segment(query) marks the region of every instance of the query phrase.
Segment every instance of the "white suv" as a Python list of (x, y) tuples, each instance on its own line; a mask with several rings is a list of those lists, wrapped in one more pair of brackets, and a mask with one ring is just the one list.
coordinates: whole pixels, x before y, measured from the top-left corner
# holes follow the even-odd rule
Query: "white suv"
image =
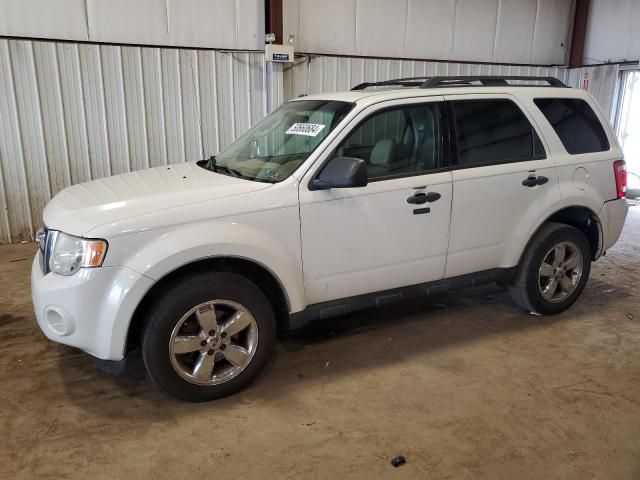
[(182, 399), (201, 401), (232, 394), (250, 383), (266, 364), (273, 349), (277, 331), (302, 327), (313, 321), (446, 289), (493, 281), (507, 284), (515, 303), (530, 312), (553, 314), (565, 310), (578, 298), (588, 278), (591, 264), (619, 238), (626, 215), (626, 172), (622, 153), (600, 109), (588, 92), (567, 88), (556, 79), (524, 77), (442, 77), (398, 80), (360, 85), (349, 92), (315, 95), (284, 103), (216, 157), (203, 161), (162, 167), (119, 175), (69, 187), (57, 195), (44, 210), (44, 230), (38, 234), (39, 251), (32, 267), (33, 300), (38, 324), (49, 339), (79, 348), (95, 357), (120, 365), (130, 347), (139, 345), (150, 376), (165, 390)]

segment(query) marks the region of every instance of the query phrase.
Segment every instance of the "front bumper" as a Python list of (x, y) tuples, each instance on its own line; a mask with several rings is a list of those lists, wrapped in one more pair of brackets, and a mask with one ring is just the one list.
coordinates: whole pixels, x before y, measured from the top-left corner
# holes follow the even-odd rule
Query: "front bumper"
[(603, 251), (605, 251), (615, 244), (620, 236), (624, 225), (628, 210), (626, 199), (622, 198), (622, 199), (607, 201), (597, 216), (600, 218), (603, 230)]
[(43, 274), (37, 253), (32, 265), (31, 280), (32, 297), (37, 321), (42, 331), (50, 340), (81, 349), (95, 357), (105, 360), (120, 360), (124, 358), (128, 328), (135, 309), (153, 283), (151, 279), (123, 266), (80, 269), (74, 276), (63, 276), (53, 273)]

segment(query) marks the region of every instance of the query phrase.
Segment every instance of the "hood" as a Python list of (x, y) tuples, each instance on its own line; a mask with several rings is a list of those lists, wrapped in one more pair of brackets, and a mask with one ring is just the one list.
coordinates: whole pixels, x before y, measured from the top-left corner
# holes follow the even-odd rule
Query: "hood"
[(98, 226), (145, 214), (195, 203), (235, 196), (268, 188), (271, 184), (251, 181), (215, 173), (200, 167), (194, 162), (154, 168), (109, 177), (68, 187), (56, 195), (47, 205), (44, 210), (44, 222), (47, 227), (75, 235), (82, 236)]

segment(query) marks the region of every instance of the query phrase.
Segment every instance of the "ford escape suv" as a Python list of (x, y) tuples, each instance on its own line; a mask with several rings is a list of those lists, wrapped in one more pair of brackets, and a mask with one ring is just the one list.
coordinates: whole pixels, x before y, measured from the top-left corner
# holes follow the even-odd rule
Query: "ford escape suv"
[(622, 153), (599, 107), (587, 92), (566, 87), (555, 78), (519, 77), (436, 77), (403, 79), (359, 86), (348, 92), (307, 96), (283, 104), (214, 158), (127, 173), (69, 187), (54, 197), (44, 209), (44, 227), (37, 235), (39, 250), (32, 266), (33, 303), (40, 328), (49, 339), (78, 348), (103, 361), (119, 366), (131, 346), (139, 346), (150, 377), (163, 389), (182, 400), (201, 401), (229, 395), (249, 384), (261, 371), (274, 348), (277, 330), (301, 328), (313, 321), (450, 288), (494, 281), (507, 285), (515, 303), (527, 311), (545, 315), (564, 311), (576, 301), (589, 278), (590, 265), (619, 238), (626, 216), (626, 171)]

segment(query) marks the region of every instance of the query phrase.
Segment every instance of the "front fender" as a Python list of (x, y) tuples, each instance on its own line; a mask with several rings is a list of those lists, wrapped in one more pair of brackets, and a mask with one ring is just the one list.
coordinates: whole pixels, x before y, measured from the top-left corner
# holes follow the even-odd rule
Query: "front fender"
[(282, 208), (270, 215), (249, 214), (138, 232), (116, 237), (109, 240), (109, 249), (105, 264), (127, 266), (156, 281), (180, 267), (199, 260), (217, 257), (234, 257), (250, 260), (270, 270), (282, 285), (287, 295), (291, 313), (304, 308), (304, 292), (301, 261), (298, 208)]

